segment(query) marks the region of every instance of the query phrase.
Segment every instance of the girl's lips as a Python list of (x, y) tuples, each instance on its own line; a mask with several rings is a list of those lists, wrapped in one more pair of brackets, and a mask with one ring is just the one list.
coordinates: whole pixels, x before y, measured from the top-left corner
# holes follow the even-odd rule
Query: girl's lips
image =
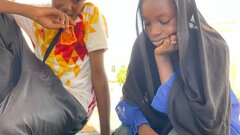
[(159, 46), (162, 45), (165, 39), (166, 38), (156, 41), (151, 40), (153, 41), (152, 42), (155, 46)]
[(171, 34), (158, 40), (152, 39), (150, 39), (153, 44), (158, 47), (158, 46), (162, 45), (165, 39), (170, 38), (171, 35), (175, 35), (178, 33), (175, 32)]

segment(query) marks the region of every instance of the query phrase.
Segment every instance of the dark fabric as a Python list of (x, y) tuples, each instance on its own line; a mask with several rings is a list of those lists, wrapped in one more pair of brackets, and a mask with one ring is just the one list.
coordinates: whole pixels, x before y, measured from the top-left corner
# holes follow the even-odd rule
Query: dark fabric
[[(168, 116), (154, 110), (150, 105), (160, 83), (156, 64), (154, 58), (153, 52), (154, 48), (152, 44), (144, 34), (139, 35), (134, 44), (130, 62), (128, 69), (127, 80), (123, 87), (123, 96), (126, 101), (138, 105), (144, 113), (150, 124), (158, 133), (171, 126), (167, 124), (169, 120), (178, 134), (181, 135), (227, 135), (229, 134), (231, 102), (230, 99), (229, 70), (229, 54), (227, 45), (222, 37), (213, 29), (207, 24), (197, 8), (194, 0), (176, 0), (178, 15), (178, 32), (179, 52), (174, 54), (172, 58), (173, 65), (179, 65), (180, 71), (180, 76), (173, 84), (169, 99), (169, 105)], [(167, 128), (163, 126), (168, 125)]]
[(84, 126), (86, 118), (86, 113), (81, 104), (70, 94), (66, 91), (61, 82), (54, 74), (49, 67), (35, 57), (28, 47), (18, 26), (16, 25), (14, 20), (11, 16), (0, 14), (0, 74), (1, 78), (0, 85), (0, 134), (3, 135), (72, 135), (76, 133)]
[(152, 128), (153, 128), (158, 132), (160, 133), (168, 122), (169, 121), (167, 115), (163, 113), (159, 112), (152, 108), (150, 104), (151, 104), (153, 98), (160, 84), (160, 80), (158, 74), (157, 67), (155, 61), (153, 52), (154, 48), (152, 44), (144, 34), (141, 34), (137, 39), (134, 44), (132, 50), (132, 52), (130, 62), (128, 69), (127, 78), (125, 83), (123, 87), (123, 97), (126, 101), (130, 103), (135, 104), (140, 107), (140, 108), (144, 113), (148, 121)]
[[(208, 25), (196, 7), (196, 4), (194, 0), (177, 0), (178, 14), (178, 29), (179, 51), (181, 77), (174, 83), (171, 92), (169, 102), (169, 117), (177, 133), (181, 135), (228, 135), (230, 132), (230, 121), (231, 107), (229, 77), (229, 51), (226, 43), (219, 33), (218, 33)], [(188, 16), (192, 16), (191, 21), (192, 23), (189, 22)], [(183, 9), (192, 9), (192, 13), (186, 10)], [(194, 32), (190, 32), (191, 26)]]

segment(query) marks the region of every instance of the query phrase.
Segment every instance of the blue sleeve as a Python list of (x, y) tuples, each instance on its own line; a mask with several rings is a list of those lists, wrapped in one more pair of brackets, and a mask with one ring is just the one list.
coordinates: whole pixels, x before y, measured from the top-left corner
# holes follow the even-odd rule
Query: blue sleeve
[(141, 111), (139, 107), (132, 105), (128, 103), (124, 100), (121, 100), (118, 104), (115, 109), (119, 118), (123, 125), (129, 126), (130, 130), (128, 135), (136, 135), (138, 131), (138, 126), (140, 126), (142, 124), (148, 124), (148, 122), (145, 116), (142, 111)]
[(152, 101), (151, 106), (156, 110), (160, 112), (165, 113), (167, 114), (168, 110), (168, 100), (170, 92), (170, 89), (172, 84), (176, 78), (177, 76), (177, 72), (174, 72), (174, 73), (165, 84), (160, 85), (160, 87), (159, 87), (155, 96)]
[(231, 121), (230, 130), (231, 135), (240, 135), (240, 114), (239, 116), (240, 112), (240, 105), (238, 100), (236, 96), (232, 90), (231, 92), (231, 96), (232, 108), (231, 113), (232, 113), (231, 117)]

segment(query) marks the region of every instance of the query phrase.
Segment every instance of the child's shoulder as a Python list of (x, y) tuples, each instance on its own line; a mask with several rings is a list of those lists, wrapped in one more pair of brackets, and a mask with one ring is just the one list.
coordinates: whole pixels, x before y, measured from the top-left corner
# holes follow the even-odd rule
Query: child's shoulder
[(82, 11), (85, 13), (92, 14), (98, 14), (99, 13), (99, 9), (96, 5), (91, 2), (85, 2), (83, 6), (83, 7)]
[(83, 6), (83, 11), (93, 11), (98, 10), (98, 7), (94, 4), (91, 2), (85, 2)]
[(92, 7), (96, 7), (96, 5), (94, 3), (90, 2), (86, 2), (85, 1), (84, 6)]

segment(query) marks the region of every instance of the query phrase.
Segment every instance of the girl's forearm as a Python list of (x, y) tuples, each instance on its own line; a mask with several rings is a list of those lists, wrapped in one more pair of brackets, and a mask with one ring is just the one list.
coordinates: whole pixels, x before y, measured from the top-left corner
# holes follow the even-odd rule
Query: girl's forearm
[(162, 84), (166, 83), (174, 72), (170, 57), (167, 57), (155, 56), (156, 61), (159, 75), (160, 77), (161, 84)]
[(35, 19), (34, 17), (34, 13), (36, 13), (36, 9), (37, 11), (36, 7), (29, 5), (17, 3), (5, 0), (0, 0), (0, 13), (16, 14), (20, 15), (25, 16), (34, 20)]

